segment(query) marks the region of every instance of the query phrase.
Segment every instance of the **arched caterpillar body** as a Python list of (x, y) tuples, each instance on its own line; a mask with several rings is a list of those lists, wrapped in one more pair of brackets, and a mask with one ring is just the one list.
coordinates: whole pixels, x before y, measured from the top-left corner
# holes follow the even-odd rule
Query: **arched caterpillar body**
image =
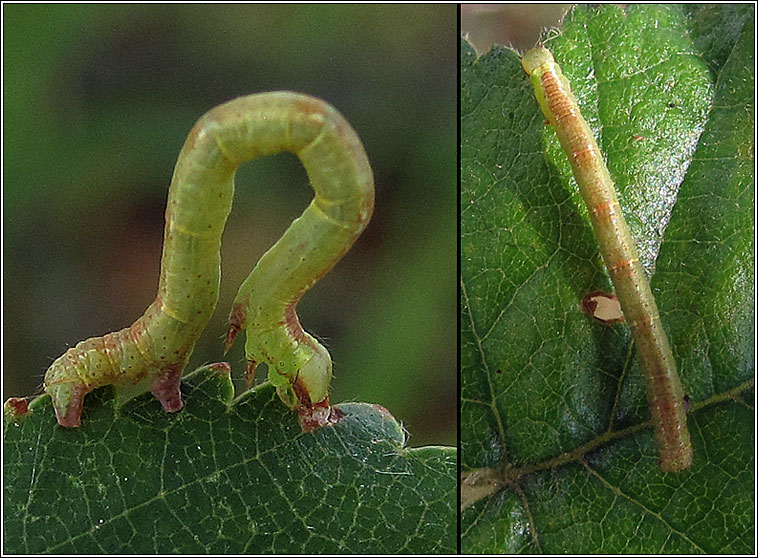
[(145, 381), (168, 413), (181, 409), (180, 379), (195, 344), (215, 309), (219, 293), (221, 236), (232, 205), (235, 171), (242, 162), (287, 150), (300, 157), (316, 195), (308, 207), (261, 259), (240, 288), (232, 310), (226, 344), (228, 349), (239, 329), (246, 329), (248, 373), (260, 362), (268, 362), (270, 379), (284, 403), (300, 412), (304, 428), (328, 419), (328, 390), (333, 367), (328, 351), (301, 327), (294, 308), (304, 293), (342, 257), (365, 228), (374, 208), (373, 174), (361, 142), (346, 120), (332, 107), (319, 99), (291, 92), (272, 92), (236, 98), (209, 111), (197, 121), (180, 152), (169, 191), (158, 294), (143, 316), (128, 328), (81, 342), (52, 363), (45, 376), (45, 391), (51, 396), (58, 423), (69, 428), (79, 426), (84, 395), (103, 385), (130, 385)]
[(662, 325), (656, 303), (641, 265), (635, 244), (621, 211), (613, 183), (591, 129), (582, 116), (568, 81), (548, 50), (541, 46), (527, 52), (522, 59), (523, 70), (530, 76), (538, 102), (545, 116), (553, 126), (563, 150), (567, 155), (582, 196), (588, 208), (595, 237), (614, 286), (625, 318), (629, 324), (645, 375), (647, 396), (654, 424), (660, 456), (660, 467), (665, 471), (679, 471), (690, 467), (692, 460), (692, 448), (686, 421), (683, 390), (670, 346)]

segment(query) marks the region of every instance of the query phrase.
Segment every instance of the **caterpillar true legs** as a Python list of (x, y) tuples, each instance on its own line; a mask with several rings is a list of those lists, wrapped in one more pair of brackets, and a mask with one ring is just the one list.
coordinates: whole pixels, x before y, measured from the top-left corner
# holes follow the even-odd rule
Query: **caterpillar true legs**
[(527, 52), (522, 59), (523, 70), (530, 76), (538, 102), (545, 116), (554, 127), (561, 146), (567, 155), (582, 196), (588, 208), (594, 233), (620, 303), (625, 318), (631, 329), (634, 341), (645, 375), (647, 396), (655, 429), (660, 456), (660, 467), (666, 471), (677, 471), (689, 468), (692, 461), (692, 450), (684, 406), (684, 393), (670, 346), (661, 322), (656, 303), (641, 265), (635, 244), (621, 211), (613, 183), (591, 129), (582, 116), (567, 79), (549, 51), (541, 46)]
[(319, 99), (290, 92), (274, 92), (241, 97), (212, 109), (196, 122), (179, 155), (169, 191), (158, 294), (144, 315), (128, 328), (77, 344), (54, 362), (47, 371), (44, 384), (61, 426), (79, 427), (84, 395), (98, 387), (111, 384), (126, 385), (149, 381), (153, 393), (167, 411), (174, 412), (182, 407), (179, 385), (182, 372), (217, 303), (220, 277), (220, 243), (224, 225), (231, 209), (236, 168), (243, 162), (287, 150), (297, 155), (304, 166), (316, 195), (310, 205), (260, 261), (240, 288), (233, 307), (226, 344), (228, 349), (240, 329), (247, 329), (246, 354), (249, 372), (261, 361), (269, 364), (269, 377), (284, 403), (300, 412), (303, 427), (317, 426), (328, 416), (328, 392), (333, 367), (328, 351), (301, 327), (294, 308), (304, 293), (334, 266), (364, 230), (374, 208), (373, 174), (360, 140), (345, 119), (335, 109)]

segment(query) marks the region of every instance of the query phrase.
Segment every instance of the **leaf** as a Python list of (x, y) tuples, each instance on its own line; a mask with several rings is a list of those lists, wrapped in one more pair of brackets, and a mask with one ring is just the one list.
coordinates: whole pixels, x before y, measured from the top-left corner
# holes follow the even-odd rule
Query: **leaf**
[(516, 53), (501, 47), (479, 58), (463, 39), (461, 49), (461, 345), (462, 551), (472, 553), (754, 553), (754, 222), (754, 42), (752, 5), (631, 6), (626, 12), (608, 5), (574, 9), (548, 45), (570, 80), (583, 113), (594, 130), (618, 190), (622, 208), (639, 247), (690, 402), (689, 427), (693, 438), (694, 465), (683, 474), (659, 471), (643, 381), (627, 325), (604, 326), (581, 313), (581, 298), (594, 291), (612, 292), (612, 286), (598, 253), (587, 215), (566, 160), (550, 127), (546, 126)]
[(25, 414), (22, 404), (9, 411), (6, 404), (4, 469), (5, 481), (5, 553), (101, 554), (126, 553), (146, 554), (351, 553), (414, 553), (453, 552), (456, 547), (455, 449), (438, 447), (405, 449), (403, 428), (383, 407), (353, 402), (338, 406), (346, 415), (338, 424), (303, 435), (296, 416), (282, 405), (270, 384), (264, 384), (235, 400), (227, 366), (213, 365), (196, 371), (182, 380), (186, 407), (175, 415), (165, 414), (148, 393), (116, 408), (111, 386), (92, 393), (85, 402), (83, 427), (74, 430), (57, 427), (48, 395), (36, 398)]

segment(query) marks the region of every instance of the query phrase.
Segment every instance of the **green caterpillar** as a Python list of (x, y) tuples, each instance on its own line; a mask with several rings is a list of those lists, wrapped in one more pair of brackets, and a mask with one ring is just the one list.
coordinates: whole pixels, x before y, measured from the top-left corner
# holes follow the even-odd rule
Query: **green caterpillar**
[(568, 81), (548, 49), (540, 46), (527, 52), (522, 59), (522, 67), (531, 78), (537, 100), (544, 114), (556, 131), (561, 146), (567, 155), (582, 196), (588, 208), (594, 233), (613, 284), (625, 318), (631, 329), (635, 345), (645, 373), (647, 396), (655, 428), (660, 457), (660, 468), (665, 471), (680, 471), (691, 466), (693, 455), (684, 406), (684, 393), (670, 346), (661, 322), (656, 303), (640, 262), (634, 240), (622, 214), (613, 183), (592, 131), (582, 116)]
[(326, 423), (329, 419), (328, 389), (333, 371), (329, 352), (301, 327), (295, 309), (302, 295), (332, 268), (364, 230), (372, 214), (374, 202), (373, 175), (362, 144), (344, 117), (322, 100), (291, 92), (271, 92), (237, 98), (208, 111), (193, 127), (179, 155), (168, 196), (160, 279), (156, 299), (133, 325), (119, 331), (80, 342), (51, 364), (45, 375), (44, 390), (51, 396), (58, 424), (68, 427), (79, 427), (84, 395), (103, 385), (130, 385), (147, 382), (167, 413), (181, 409), (180, 378), (196, 342), (216, 307), (219, 292), (221, 235), (232, 205), (235, 173), (241, 162), (284, 151), (295, 153), (304, 165), (315, 193), (313, 201), (270, 250), (265, 253), (240, 288), (233, 306), (226, 341), (227, 350), (240, 330), (245, 329), (248, 380), (259, 362), (269, 364), (269, 378), (284, 403), (301, 414), (301, 423), (306, 430)]

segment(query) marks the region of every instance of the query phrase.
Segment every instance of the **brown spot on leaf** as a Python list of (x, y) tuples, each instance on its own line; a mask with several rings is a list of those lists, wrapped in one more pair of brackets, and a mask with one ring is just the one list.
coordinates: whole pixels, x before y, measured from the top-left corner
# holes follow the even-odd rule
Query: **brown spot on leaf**
[(615, 294), (598, 291), (586, 295), (582, 300), (582, 311), (603, 324), (609, 325), (625, 321), (618, 299)]

